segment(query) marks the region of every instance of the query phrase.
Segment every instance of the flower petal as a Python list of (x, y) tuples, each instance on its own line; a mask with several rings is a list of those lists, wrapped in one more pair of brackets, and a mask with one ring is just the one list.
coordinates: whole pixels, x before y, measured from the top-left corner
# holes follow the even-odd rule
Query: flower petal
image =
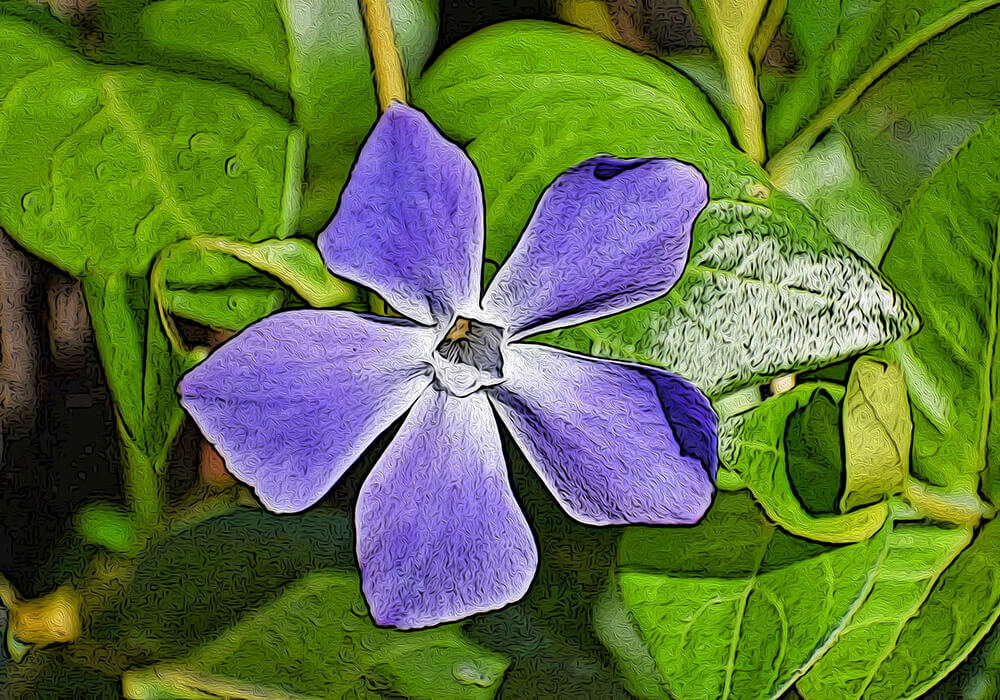
[(662, 296), (675, 284), (686, 263), (693, 221), (707, 202), (707, 185), (697, 168), (671, 159), (618, 159), (605, 156), (591, 159), (561, 174), (542, 195), (536, 210), (520, 240), (491, 283), (482, 301), (485, 312), (506, 321), (517, 337), (568, 326), (616, 313)]
[(182, 403), (210, 442), (219, 449), (231, 474), (252, 486), (267, 509), (277, 512), (292, 512), (304, 509), (322, 497), (374, 439), (409, 408), (432, 380), (426, 362), (435, 339), (432, 330), (405, 321), (371, 318), (340, 310), (300, 310), (276, 314), (251, 326), (216, 350), (178, 384)]
[(697, 522), (711, 503), (716, 462), (716, 418), (706, 399), (694, 387), (675, 376), (656, 369), (580, 356), (540, 345), (511, 344), (506, 355), (506, 383), (487, 390), (521, 450), (566, 511), (580, 522), (596, 525), (627, 524), (677, 524)]
[(426, 325), (476, 307), (479, 299), (484, 232), (482, 190), (475, 168), (461, 149), (444, 138), (421, 112), (400, 103), (392, 103), (382, 115), (362, 148), (344, 190), (336, 214), (318, 239), (318, 246), (330, 271), (377, 291), (396, 311)]
[(537, 567), (537, 552), (531, 533), (510, 488), (495, 420), (487, 399), (480, 392), (465, 398), (452, 397), (432, 388), (420, 398), (360, 491), (357, 509), (358, 556), (362, 572), (363, 589), (376, 623), (406, 628), (427, 626), (504, 606), (524, 596)]

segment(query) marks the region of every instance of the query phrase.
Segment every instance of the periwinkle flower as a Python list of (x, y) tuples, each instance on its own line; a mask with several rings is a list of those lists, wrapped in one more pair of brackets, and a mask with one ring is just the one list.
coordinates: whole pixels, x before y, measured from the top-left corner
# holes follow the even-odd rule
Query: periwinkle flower
[(707, 202), (707, 185), (697, 169), (673, 160), (593, 158), (563, 173), (547, 188), (518, 244), (484, 293), (480, 293), (484, 239), (482, 192), (474, 166), (459, 148), (443, 138), (421, 112), (394, 102), (381, 117), (361, 151), (335, 215), (317, 243), (327, 265), (336, 274), (376, 291), (405, 318), (374, 317), (341, 310), (297, 310), (275, 314), (245, 329), (182, 379), (182, 402), (237, 478), (251, 485), (268, 510), (295, 513), (317, 502), (382, 431), (406, 414), (401, 426), (362, 486), (356, 509), (357, 551), (365, 596), (376, 623), (407, 628), (431, 625), (506, 605), (525, 595), (537, 565), (536, 543), (509, 485), (495, 413), (567, 514), (586, 524), (684, 524), (698, 521), (711, 502), (716, 464), (715, 417), (704, 395), (681, 378), (652, 367), (587, 357), (523, 340), (528, 336), (620, 312), (663, 295), (675, 284), (686, 262), (693, 220)]

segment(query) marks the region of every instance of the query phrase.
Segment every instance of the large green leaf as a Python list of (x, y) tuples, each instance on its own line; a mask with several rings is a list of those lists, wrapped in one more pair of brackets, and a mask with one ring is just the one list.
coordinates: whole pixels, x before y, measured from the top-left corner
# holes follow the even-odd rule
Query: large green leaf
[[(846, 700), (867, 697), (908, 697), (912, 691), (901, 678), (884, 679), (879, 686), (870, 687), (898, 640), (901, 632), (927, 598), (941, 573), (970, 542), (971, 534), (967, 529), (940, 527), (928, 524), (897, 522), (888, 538), (889, 553), (877, 568), (873, 587), (849, 623), (840, 633), (836, 642), (797, 683), (796, 687), (807, 700)], [(936, 666), (920, 672), (940, 673), (941, 669)], [(949, 629), (941, 620), (942, 630)]]
[(1000, 312), (1000, 250), (998, 223), (1000, 216), (1000, 121), (999, 115), (987, 124), (938, 170), (906, 210), (883, 262), (883, 270), (911, 300), (922, 320), (920, 332), (895, 347), (906, 380), (913, 409), (913, 472), (936, 485), (960, 487), (974, 493), (978, 486), (980, 473), (987, 469), (995, 454), (989, 449), (997, 430), (990, 416), (997, 407), (998, 383), (997, 334)]
[(247, 687), (268, 697), (336, 697), (379, 698), (389, 691), (414, 700), (460, 699), (471, 700), (495, 697), (509, 661), (463, 638), (460, 625), (447, 625), (428, 630), (406, 632), (376, 627), (368, 616), (356, 572), (347, 571), (324, 571), (313, 573), (289, 586), (279, 599), (247, 617), (219, 637), (180, 661), (127, 672), (124, 679), (125, 695), (130, 698), (203, 698), (242, 694)]
[(11, 64), (21, 77), (11, 84), (0, 107), (0, 223), (22, 246), (77, 276), (145, 275), (155, 254), (166, 245), (180, 239), (206, 233), (253, 240), (279, 235), (284, 202), (300, 186), (295, 167), (285, 167), (292, 129), (281, 117), (233, 88), (148, 68), (98, 66), (79, 59), (17, 20), (1, 20), (0, 37), (4, 65)]
[(624, 658), (642, 659), (643, 646), (661, 678), (631, 688), (644, 697), (703, 698), (770, 698), (779, 696), (836, 637), (871, 587), (871, 573), (885, 553), (886, 531), (857, 544), (838, 547), (824, 546), (786, 535), (763, 517), (747, 493), (721, 494), (704, 520), (692, 529), (629, 528), (620, 543), (617, 584), (628, 619), (636, 630), (634, 635), (603, 635), (614, 648), (620, 638), (630, 646), (617, 651)]
[[(95, 49), (103, 61), (144, 63), (236, 86), (296, 121), (308, 137), (307, 182), (300, 230), (312, 235), (329, 220), (358, 148), (377, 115), (369, 52), (358, 3), (351, 0), (323, 0), (315, 3), (296, 0), (118, 0), (101, 5), (105, 42)], [(389, 5), (405, 69), (410, 78), (418, 75), (434, 47), (437, 31), (437, 0), (392, 0)]]
[(1000, 108), (1000, 52), (983, 49), (992, 45), (1000, 28), (1000, 7), (973, 16), (920, 48), (868, 90), (853, 109), (837, 122), (853, 146), (856, 162), (863, 176), (897, 207), (905, 206), (924, 181), (973, 133)]
[[(930, 483), (973, 496), (982, 491), (992, 499), (997, 498), (996, 421), (992, 420), (1000, 371), (994, 359), (998, 318), (998, 220), (1000, 213), (1000, 117), (993, 117), (931, 177), (906, 211), (883, 263), (884, 270), (909, 295), (922, 318), (921, 331), (895, 347), (909, 390), (913, 419), (912, 471)], [(973, 542), (942, 575), (915, 617), (904, 626), (894, 647), (870, 682), (868, 697), (915, 697), (958, 663), (986, 632), (1000, 612), (1000, 568), (997, 564), (998, 526), (994, 520), (981, 528)]]
[(885, 56), (911, 44), (924, 32), (947, 20), (952, 13), (968, 8), (982, 9), (987, 3), (965, 0), (900, 0), (893, 2), (871, 2), (867, 0), (788, 0), (785, 28), (799, 59), (798, 73), (768, 112), (767, 127), (769, 147), (774, 151), (784, 145), (807, 120), (836, 98), (846, 87)]
[(669, 156), (692, 163), (705, 174), (714, 200), (695, 224), (690, 265), (677, 288), (666, 298), (608, 320), (545, 336), (547, 342), (619, 358), (649, 362), (679, 372), (713, 394), (794, 368), (822, 364), (906, 334), (911, 322), (901, 300), (856, 256), (835, 242), (798, 202), (774, 192), (764, 173), (733, 146), (723, 125), (703, 95), (685, 76), (655, 59), (640, 56), (581, 31), (541, 22), (514, 22), (486, 29), (458, 43), (436, 61), (415, 89), (414, 99), (450, 137), (464, 144), (480, 172), (485, 192), (487, 234), (486, 257), (497, 264), (509, 253), (541, 192), (563, 170), (600, 152), (623, 156)]

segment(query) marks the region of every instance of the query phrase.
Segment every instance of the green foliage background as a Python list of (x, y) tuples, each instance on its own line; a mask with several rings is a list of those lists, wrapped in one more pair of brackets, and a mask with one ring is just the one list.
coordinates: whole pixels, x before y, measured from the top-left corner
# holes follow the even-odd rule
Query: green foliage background
[[(369, 309), (367, 295), (327, 273), (311, 240), (329, 220), (358, 148), (377, 116), (367, 43), (358, 8), (346, 0), (108, 0), (80, 13), (12, 0), (0, 1), (0, 226), (24, 249), (81, 280), (122, 443), (122, 503), (87, 503), (37, 576), (38, 592), (68, 583), (81, 612), (82, 634), (69, 645), (32, 644), (15, 613), (27, 603), (7, 594), (9, 659), (0, 662), (5, 690), (16, 697), (308, 697), (886, 698), (997, 696), (992, 628), (1000, 612), (1000, 531), (993, 517), (1000, 486), (996, 462), (997, 328), (1000, 321), (1000, 7), (989, 1), (692, 0), (684, 17), (700, 51), (634, 44), (623, 5), (565, 0), (536, 18), (497, 23), (511, 8), (489, 7), (481, 31), (457, 31), (433, 0), (392, 0), (390, 7), (413, 103), (474, 160), (485, 191), (487, 275), (508, 255), (543, 189), (563, 170), (595, 154), (674, 157), (695, 164), (709, 181), (711, 201), (696, 223), (689, 266), (671, 294), (630, 312), (535, 339), (600, 356), (643, 362), (680, 372), (710, 396), (720, 417), (720, 493), (705, 520), (690, 528), (591, 528), (564, 516), (513, 447), (506, 445), (513, 483), (539, 541), (541, 567), (527, 598), (507, 608), (428, 630), (405, 632), (375, 627), (360, 594), (353, 545), (353, 501), (379, 445), (313, 511), (293, 517), (264, 513), (242, 488), (171, 490), (164, 473), (183, 418), (174, 385), (207, 351), (180, 332), (185, 321), (232, 333), (279, 309), (306, 306)], [(793, 389), (767, 383), (795, 372)]]

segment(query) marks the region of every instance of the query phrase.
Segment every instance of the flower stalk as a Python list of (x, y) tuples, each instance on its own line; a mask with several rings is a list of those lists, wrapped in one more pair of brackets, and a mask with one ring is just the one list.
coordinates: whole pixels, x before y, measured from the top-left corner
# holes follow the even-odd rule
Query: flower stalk
[(361, 0), (361, 9), (367, 33), (374, 71), (374, 77), (378, 102), (380, 111), (384, 111), (392, 101), (406, 102), (406, 84), (398, 47), (396, 42), (387, 0)]

